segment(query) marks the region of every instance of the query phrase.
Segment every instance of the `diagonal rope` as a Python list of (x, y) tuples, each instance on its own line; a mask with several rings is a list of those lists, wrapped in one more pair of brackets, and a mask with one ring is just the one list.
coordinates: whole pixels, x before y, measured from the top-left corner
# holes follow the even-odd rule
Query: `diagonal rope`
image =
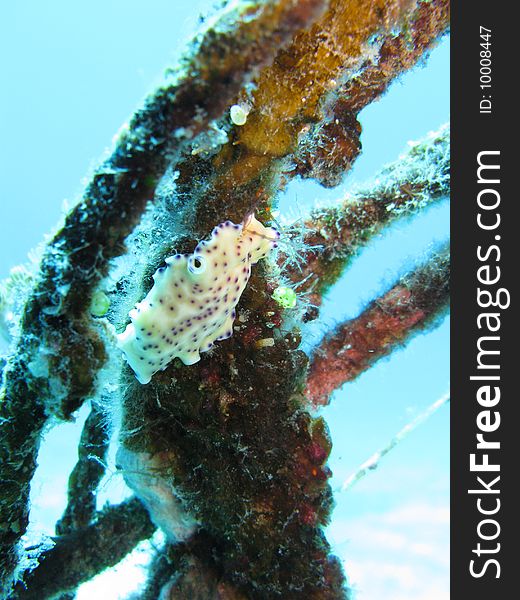
[(429, 406), (421, 413), (399, 431), (384, 448), (376, 452), (367, 460), (349, 477), (344, 482), (338, 491), (344, 492), (352, 487), (361, 479), (370, 472), (378, 468), (382, 458), (394, 448), (415, 429), (430, 418), (435, 412), (450, 400), (450, 393), (447, 392)]

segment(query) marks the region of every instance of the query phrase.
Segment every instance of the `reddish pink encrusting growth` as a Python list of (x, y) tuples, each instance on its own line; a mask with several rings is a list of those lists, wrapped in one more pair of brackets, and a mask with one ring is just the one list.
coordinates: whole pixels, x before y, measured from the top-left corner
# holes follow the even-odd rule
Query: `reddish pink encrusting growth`
[(245, 329), (244, 333), (243, 333), (241, 338), (242, 342), (245, 346), (251, 346), (261, 337), (263, 332), (263, 328), (260, 325), (254, 324)]
[(274, 313), (276, 314), (270, 315), (270, 321), (274, 327), (280, 327), (282, 323), (282, 316), (279, 312)]
[(328, 453), (326, 449), (321, 446), (316, 442), (312, 442), (308, 449), (308, 454), (311, 461), (315, 464), (321, 464), (328, 458)]
[(359, 317), (340, 324), (330, 335), (325, 337), (313, 357), (307, 378), (306, 393), (307, 399), (315, 406), (328, 404), (332, 393), (343, 384), (354, 379), (380, 358), (388, 354), (399, 344), (404, 342), (413, 333), (430, 322), (431, 318), (439, 313), (440, 307), (447, 305), (449, 292), (449, 250), (444, 250), (408, 277), (404, 278), (385, 294), (370, 304)]
[(222, 377), (218, 369), (218, 365), (215, 365), (215, 363), (209, 363), (201, 367), (201, 376), (204, 382), (209, 386), (218, 386), (221, 382)]
[(298, 511), (298, 515), (300, 522), (304, 525), (311, 526), (315, 526), (317, 522), (318, 518), (317, 512), (315, 510), (310, 504), (305, 503), (301, 505)]

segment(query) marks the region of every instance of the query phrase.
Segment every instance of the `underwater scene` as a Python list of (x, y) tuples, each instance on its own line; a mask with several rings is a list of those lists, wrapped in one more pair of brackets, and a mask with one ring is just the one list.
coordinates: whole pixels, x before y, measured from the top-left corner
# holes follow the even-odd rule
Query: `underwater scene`
[(4, 85), (0, 98), (1, 162), (0, 225), (0, 598), (23, 600), (447, 600), (449, 596), (449, 238), (450, 151), (449, 106), (449, 0), (93, 0), (88, 3), (26, 1), (1, 5)]

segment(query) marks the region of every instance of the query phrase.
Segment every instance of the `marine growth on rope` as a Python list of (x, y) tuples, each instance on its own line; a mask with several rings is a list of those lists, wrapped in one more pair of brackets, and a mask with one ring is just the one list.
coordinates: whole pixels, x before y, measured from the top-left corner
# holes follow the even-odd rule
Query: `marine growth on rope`
[(157, 371), (164, 370), (176, 356), (187, 366), (200, 361), (200, 353), (209, 350), (216, 342), (230, 337), (235, 316), (235, 308), (251, 274), (251, 266), (267, 255), (276, 244), (280, 234), (275, 228), (263, 226), (254, 216), (249, 216), (241, 225), (227, 221), (214, 228), (208, 241), (200, 241), (192, 254), (177, 254), (166, 259), (166, 266), (160, 267), (153, 276), (154, 285), (145, 298), (128, 313), (131, 319), (124, 332), (118, 335), (118, 345), (140, 382), (146, 385)]

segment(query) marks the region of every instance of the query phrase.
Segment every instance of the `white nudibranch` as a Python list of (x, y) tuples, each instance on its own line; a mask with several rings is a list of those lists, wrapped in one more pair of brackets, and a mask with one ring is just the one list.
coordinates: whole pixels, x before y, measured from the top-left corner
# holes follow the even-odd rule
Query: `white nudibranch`
[(124, 332), (118, 335), (118, 345), (140, 383), (146, 384), (157, 371), (164, 370), (176, 356), (187, 366), (200, 361), (200, 352), (208, 351), (216, 342), (232, 336), (236, 306), (251, 274), (251, 266), (267, 255), (277, 244), (280, 234), (275, 228), (263, 226), (254, 216), (249, 216), (241, 225), (227, 221), (214, 228), (208, 241), (200, 241), (192, 254), (178, 254), (165, 259), (166, 266), (160, 267), (153, 276), (154, 285), (145, 298), (128, 313), (131, 319)]

